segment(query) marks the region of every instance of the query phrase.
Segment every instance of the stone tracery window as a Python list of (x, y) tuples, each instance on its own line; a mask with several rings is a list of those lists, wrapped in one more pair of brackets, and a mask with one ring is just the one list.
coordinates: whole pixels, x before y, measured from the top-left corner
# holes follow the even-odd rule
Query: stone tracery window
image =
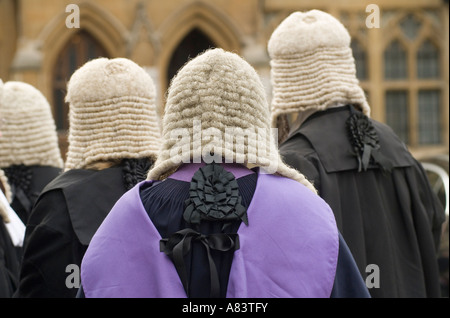
[(406, 51), (398, 40), (394, 40), (387, 48), (384, 53), (384, 75), (385, 79), (406, 79), (408, 75), (407, 60), (407, 56)]
[(442, 114), (442, 88), (440, 52), (441, 48), (434, 38), (436, 31), (436, 20), (431, 21), (428, 14), (397, 13), (402, 15), (396, 24), (390, 25), (392, 35), (385, 46), (383, 55), (385, 88), (384, 95), (386, 123), (392, 127), (402, 140), (410, 146), (424, 146), (441, 145), (443, 141), (443, 126), (444, 120)]
[(417, 52), (417, 72), (418, 78), (424, 79), (427, 78), (439, 78), (440, 74), (439, 69), (439, 49), (429, 40), (425, 40), (419, 48)]

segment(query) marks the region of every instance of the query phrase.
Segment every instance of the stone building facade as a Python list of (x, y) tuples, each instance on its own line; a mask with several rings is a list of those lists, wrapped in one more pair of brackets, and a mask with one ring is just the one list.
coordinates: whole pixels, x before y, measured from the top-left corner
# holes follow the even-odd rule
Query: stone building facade
[[(367, 94), (373, 117), (392, 126), (408, 145), (413, 153), (420, 158), (431, 155), (448, 154), (449, 142), (449, 1), (437, 0), (361, 0), (357, 1), (337, 0), (41, 0), (0, 0), (0, 77), (3, 81), (16, 80), (28, 82), (43, 92), (51, 104), (60, 135), (61, 148), (64, 156), (66, 146), (67, 118), (68, 106), (64, 102), (66, 84), (72, 73), (88, 60), (100, 56), (130, 58), (142, 66), (152, 75), (158, 88), (160, 113), (163, 109), (165, 92), (172, 76), (191, 57), (209, 47), (218, 47), (238, 53), (257, 69), (266, 86), (269, 98), (271, 93), (269, 60), (267, 52), (267, 42), (275, 27), (292, 12), (319, 9), (329, 12), (342, 21), (352, 34), (352, 45), (361, 84)], [(79, 26), (75, 18), (79, 13)]]

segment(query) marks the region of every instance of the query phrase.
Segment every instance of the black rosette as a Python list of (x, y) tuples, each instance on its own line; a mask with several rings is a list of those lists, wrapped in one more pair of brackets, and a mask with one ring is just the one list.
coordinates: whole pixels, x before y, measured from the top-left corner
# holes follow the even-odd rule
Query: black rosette
[(365, 171), (368, 169), (370, 163), (377, 163), (383, 170), (387, 171), (391, 170), (392, 165), (388, 159), (381, 154), (380, 150), (379, 139), (375, 129), (367, 116), (360, 112), (356, 111), (352, 109), (352, 115), (346, 120), (346, 125), (350, 140), (354, 151), (354, 155), (357, 157), (358, 163), (358, 172)]
[(238, 188), (238, 184), (233, 174), (227, 171), (222, 166), (213, 163), (206, 165), (195, 172), (190, 184), (190, 198), (185, 202), (186, 208), (183, 215), (186, 222), (193, 224), (200, 224), (201, 220), (214, 221), (223, 221), (228, 222), (240, 219), (248, 226), (248, 221), (246, 209), (241, 203), (241, 199)]

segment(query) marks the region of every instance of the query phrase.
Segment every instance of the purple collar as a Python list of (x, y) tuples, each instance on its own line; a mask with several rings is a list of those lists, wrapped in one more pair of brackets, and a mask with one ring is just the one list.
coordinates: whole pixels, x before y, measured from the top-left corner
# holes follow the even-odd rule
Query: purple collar
[[(203, 163), (190, 163), (182, 164), (175, 173), (169, 176), (169, 178), (178, 180), (183, 181), (190, 182), (195, 172), (200, 168), (207, 164)], [(221, 163), (220, 165), (227, 171), (233, 174), (236, 179), (243, 177), (250, 174), (255, 173), (254, 171), (245, 167), (244, 165), (235, 163)]]
[[(337, 229), (333, 213), (327, 204), (298, 182), (278, 176), (258, 173), (258, 179), (254, 195), (247, 212), (249, 216), (249, 226), (241, 226), (238, 231), (241, 248), (235, 252), (228, 282), (227, 297), (247, 298), (298, 297), (329, 297), (333, 286), (339, 245)], [(83, 259), (81, 270), (81, 277), (86, 297), (187, 297), (172, 261), (160, 249), (161, 237), (145, 211), (139, 193), (141, 187), (154, 181), (144, 181), (126, 193), (115, 205), (95, 234)], [(198, 166), (188, 164), (186, 170), (192, 173)], [(178, 173), (185, 171), (184, 167)], [(185, 176), (190, 176), (186, 171)]]

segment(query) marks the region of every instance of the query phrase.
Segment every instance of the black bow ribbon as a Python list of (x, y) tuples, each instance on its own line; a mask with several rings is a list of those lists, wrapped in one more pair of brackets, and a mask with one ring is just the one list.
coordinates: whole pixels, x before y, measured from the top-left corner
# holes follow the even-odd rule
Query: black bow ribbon
[(184, 257), (190, 252), (193, 242), (196, 241), (201, 242), (206, 250), (209, 263), (211, 287), (210, 288), (210, 297), (217, 298), (220, 294), (220, 285), (218, 272), (210, 252), (211, 249), (224, 252), (239, 249), (239, 238), (238, 234), (229, 234), (221, 233), (206, 235), (204, 235), (189, 228), (173, 233), (169, 238), (160, 240), (160, 251), (165, 253), (173, 262), (187, 294), (189, 297), (189, 282)]

